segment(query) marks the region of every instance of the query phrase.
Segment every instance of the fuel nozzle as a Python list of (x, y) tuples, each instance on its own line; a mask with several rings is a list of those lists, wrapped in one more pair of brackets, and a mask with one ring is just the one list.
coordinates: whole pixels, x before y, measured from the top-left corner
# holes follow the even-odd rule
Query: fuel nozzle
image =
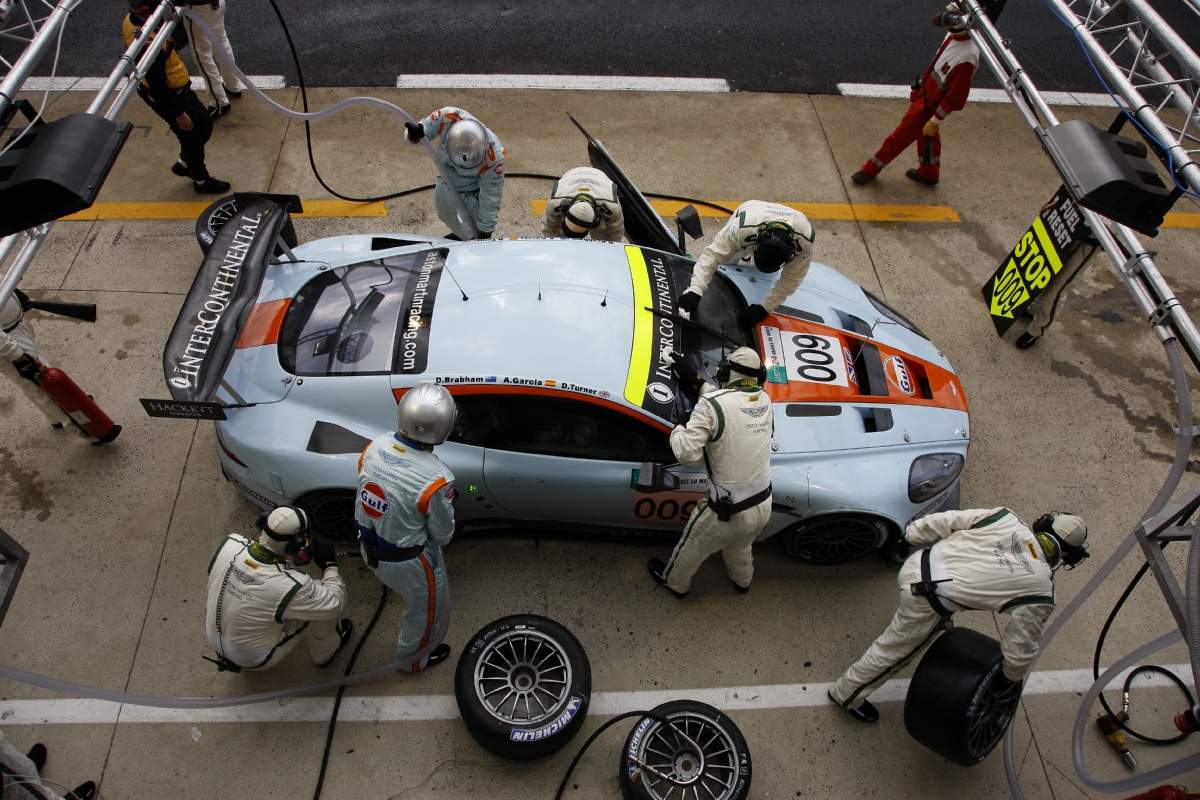
[(1120, 712), (1116, 717), (1110, 714), (1105, 714), (1098, 717), (1097, 724), (1101, 732), (1122, 758), (1127, 766), (1131, 771), (1136, 769), (1137, 762), (1127, 745), (1127, 741), (1124, 733), (1117, 721), (1124, 722), (1129, 718), (1124, 712)]
[(1200, 731), (1200, 703), (1178, 715), (1174, 719), (1174, 724), (1181, 733), (1191, 733)]
[(933, 24), (939, 28), (954, 30), (964, 30), (971, 27), (971, 16), (961, 14), (948, 10), (937, 14), (933, 17)]

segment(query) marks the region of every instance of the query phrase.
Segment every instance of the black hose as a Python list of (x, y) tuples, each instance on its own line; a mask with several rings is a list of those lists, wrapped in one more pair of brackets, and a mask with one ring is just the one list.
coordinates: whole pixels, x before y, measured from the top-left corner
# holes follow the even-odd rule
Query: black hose
[[(346, 687), (343, 685), (338, 689), (329, 724), (317, 783), (313, 800), (319, 800), (322, 790), (330, 754), (337, 719), (343, 695)], [(386, 584), (382, 586), (382, 593), (377, 607), (371, 619), (352, 653), (344, 673), (344, 677), (350, 675), (362, 648), (377, 622), (385, 606), (389, 590)]]
[[(1093, 667), (1093, 679), (1098, 680), (1100, 672), (1101, 653), (1107, 635), (1119, 611), (1147, 571), (1150, 565), (1147, 561), (1140, 568), (1115, 604), (1100, 632), (1094, 654)], [(1123, 731), (1141, 741), (1156, 745), (1167, 745), (1181, 742), (1192, 734), (1191, 730), (1170, 738), (1156, 738), (1139, 733), (1125, 724), (1119, 715), (1112, 710), (1101, 691), (1098, 697), (1101, 704), (1110, 717)], [(1127, 677), (1123, 689), (1126, 699), (1133, 679), (1140, 672), (1154, 672), (1168, 676), (1183, 692), (1187, 698), (1189, 709), (1195, 704), (1194, 698), (1184, 682), (1176, 675), (1163, 667), (1155, 665), (1142, 665), (1133, 669)], [(1167, 542), (1162, 542), (1160, 546), (1165, 549)]]
[(648, 711), (631, 711), (619, 715), (609, 720), (602, 725), (591, 735), (580, 749), (569, 766), (556, 792), (554, 800), (561, 800), (570, 777), (583, 755), (593, 742), (606, 730), (617, 722), (632, 717), (649, 717), (665, 725), (670, 726), (670, 721)]

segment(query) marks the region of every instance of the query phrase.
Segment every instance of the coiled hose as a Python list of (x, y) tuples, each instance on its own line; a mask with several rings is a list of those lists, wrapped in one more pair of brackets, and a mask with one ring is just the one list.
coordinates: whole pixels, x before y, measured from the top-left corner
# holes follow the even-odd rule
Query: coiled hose
[[(1173, 494), (1186, 470), (1191, 451), (1193, 414), (1187, 377), (1177, 341), (1173, 337), (1163, 343), (1176, 388), (1179, 420), (1177, 451), (1166, 481), (1137, 525), (1047, 630), (1040, 642), (1038, 654), (1030, 665), (1031, 670), (1056, 634), (1109, 576), (1136, 544), (1136, 531), (1148, 519), (1158, 514)], [(1099, 694), (1119, 673), (1136, 662), (1182, 638), (1182, 633), (1176, 630), (1136, 650), (1105, 671), (1086, 694), (1077, 717), (1072, 740), (1072, 755), (1076, 772), (1086, 785), (1096, 791), (1115, 793), (1131, 791), (1200, 766), (1200, 754), (1196, 754), (1140, 775), (1117, 781), (1103, 782), (1091, 777), (1083, 764), (1082, 739), (1092, 705)], [(1011, 793), (1016, 800), (1026, 800), (1020, 786), (1013, 745), (1015, 725), (1010, 725), (1004, 736), (1004, 766)], [(1198, 546), (1194, 536), (1189, 556), (1188, 597), (1189, 629), (1197, 630), (1196, 616), (1191, 613), (1196, 586), (1190, 568)], [(1189, 647), (1195, 682), (1198, 653), (1195, 648)]]

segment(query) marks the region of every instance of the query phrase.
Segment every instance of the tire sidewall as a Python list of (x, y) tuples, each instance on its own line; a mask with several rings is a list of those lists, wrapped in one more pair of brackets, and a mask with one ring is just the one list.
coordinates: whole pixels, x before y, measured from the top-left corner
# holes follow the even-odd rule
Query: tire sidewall
[[(590, 701), (591, 685), (590, 665), (582, 645), (566, 628), (550, 619), (535, 615), (513, 615), (492, 622), (477, 632), (460, 656), (455, 675), (455, 696), (463, 721), (471, 735), (482, 747), (499, 756), (517, 760), (529, 760), (543, 757), (558, 751), (572, 739), (583, 725)], [(478, 698), (475, 686), (475, 670), (483, 654), (493, 640), (504, 634), (519, 630), (518, 625), (540, 633), (552, 639), (561, 647), (571, 664), (571, 683), (568, 689), (566, 706), (553, 717), (531, 725), (517, 725), (500, 720), (489, 712)]]
[[(651, 710), (653, 714), (669, 718), (684, 711), (705, 717), (721, 727), (730, 736), (738, 765), (738, 781), (727, 800), (743, 800), (749, 796), (752, 776), (752, 760), (748, 746), (742, 733), (730, 718), (712, 706), (697, 701), (679, 700), (660, 705)], [(648, 717), (641, 717), (637, 722), (626, 739), (619, 758), (619, 781), (624, 800), (652, 800), (643, 780), (635, 782), (631, 779), (629, 755), (635, 753), (642, 737), (653, 727), (653, 721)]]
[(207, 254), (217, 234), (211, 223), (212, 217), (216, 211), (231, 203), (236, 214), (236, 202), (233, 194), (218, 199), (205, 208), (197, 219), (195, 231), (198, 243), (203, 252)]

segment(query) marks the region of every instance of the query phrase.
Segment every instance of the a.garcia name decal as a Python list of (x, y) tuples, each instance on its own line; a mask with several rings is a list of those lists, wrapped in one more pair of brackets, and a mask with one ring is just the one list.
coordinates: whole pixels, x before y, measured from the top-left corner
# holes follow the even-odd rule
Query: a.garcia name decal
[(627, 245), (626, 252), (634, 289), (634, 336), (624, 397), (631, 403), (658, 417), (669, 420), (674, 419), (674, 404), (678, 389), (674, 375), (662, 358), (663, 350), (680, 349), (679, 327), (674, 321), (645, 309), (651, 308), (664, 313), (675, 314), (677, 295), (672, 273), (674, 257), (660, 252)]
[(510, 741), (519, 742), (535, 742), (551, 737), (565, 728), (575, 716), (584, 703), (584, 699), (573, 696), (569, 700), (565, 709), (554, 721), (543, 727), (535, 729), (511, 729), (510, 734)]
[(401, 310), (396, 359), (396, 371), (400, 374), (422, 374), (426, 369), (429, 334), (440, 277), (444, 263), (437, 249), (426, 252), (411, 266)]
[(982, 292), (997, 333), (1002, 336), (1026, 307), (1033, 302), (1090, 233), (1090, 229), (1064, 187), (1060, 187), (994, 274), (983, 287)]
[(760, 329), (764, 346), (764, 364), (767, 368), (767, 375), (769, 383), (786, 384), (790, 380), (848, 387), (849, 377), (841, 340), (833, 337), (807, 333), (781, 332), (779, 328), (763, 325)]

